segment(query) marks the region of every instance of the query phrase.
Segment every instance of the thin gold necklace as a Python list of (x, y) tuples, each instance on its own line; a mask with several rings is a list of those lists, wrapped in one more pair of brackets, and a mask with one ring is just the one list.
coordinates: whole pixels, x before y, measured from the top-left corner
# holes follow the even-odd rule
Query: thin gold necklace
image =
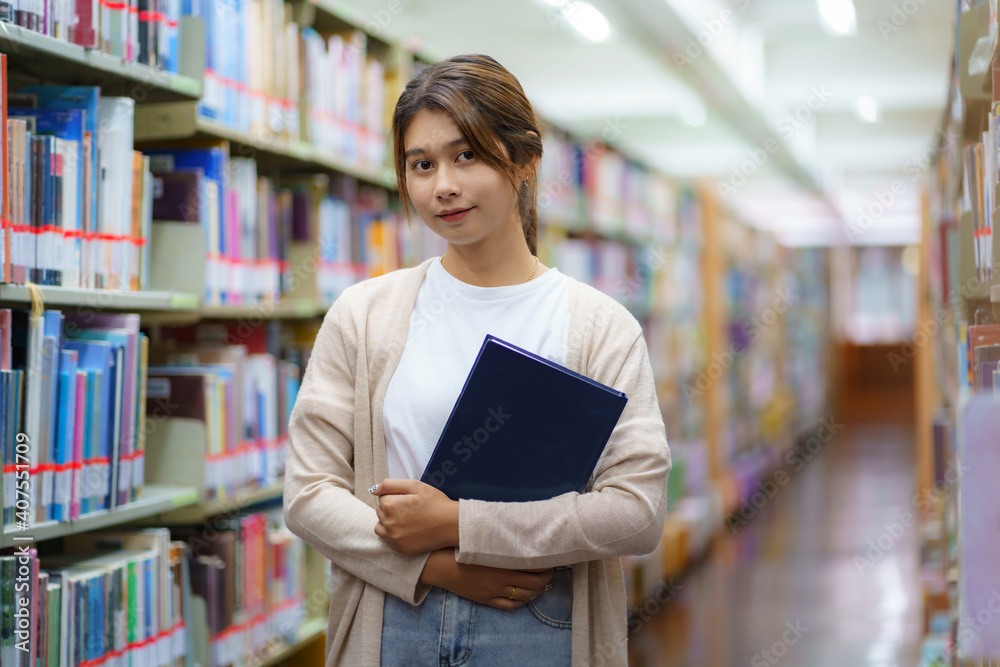
[[(534, 265), (533, 269), (526, 280), (524, 282), (526, 283), (531, 281), (536, 274), (539, 262), (538, 257), (534, 255)], [(443, 264), (443, 261), (447, 253), (444, 253), (439, 261)]]

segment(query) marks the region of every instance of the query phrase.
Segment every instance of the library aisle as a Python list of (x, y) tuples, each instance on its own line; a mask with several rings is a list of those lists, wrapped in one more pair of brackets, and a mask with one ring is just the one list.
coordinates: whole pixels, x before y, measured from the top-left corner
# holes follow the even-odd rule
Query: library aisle
[[(588, 665), (974, 667), (1000, 662), (1000, 306), (1000, 246), (992, 232), (1000, 198), (1000, 41), (994, 0), (0, 0), (0, 667), (360, 667), (415, 611), (380, 592), (412, 598), (426, 578), (474, 597), (488, 576), (469, 585), (453, 551), (493, 565), (545, 562), (570, 569), (518, 616), (492, 615), (501, 627), (520, 618), (561, 636), (564, 662)], [(501, 431), (503, 409), (452, 445), (455, 460), (427, 469), (487, 333), (612, 387), (603, 412), (563, 391), (545, 391), (512, 364), (486, 386), (512, 391), (536, 416)], [(465, 487), (461, 531), (454, 502), (418, 484), (433, 508), (400, 518), (385, 507), (419, 501), (387, 490), (386, 475), (467, 484), (474, 468), (489, 476), (527, 461), (541, 477), (525, 489)], [(483, 464), (515, 446), (533, 448), (511, 464)], [(561, 414), (567, 425), (551, 438), (538, 435)], [(501, 584), (507, 601), (530, 588)], [(393, 626), (378, 627), (379, 604)], [(412, 530), (429, 516), (435, 529)]]
[[(922, 631), (919, 576), (919, 536), (914, 528), (900, 527), (889, 549), (867, 553), (912, 504), (915, 465), (912, 421), (899, 419), (900, 409), (913, 397), (898, 391), (869, 393), (868, 398), (883, 406), (882, 415), (866, 415), (864, 406), (846, 408), (843, 430), (798, 472), (790, 471), (791, 479), (746, 526), (720, 531), (709, 555), (685, 576), (670, 580), (672, 599), (655, 614), (651, 614), (630, 638), (629, 667), (666, 667), (788, 664), (815, 667), (887, 667), (918, 664)], [(896, 415), (883, 411), (888, 402), (897, 406)]]

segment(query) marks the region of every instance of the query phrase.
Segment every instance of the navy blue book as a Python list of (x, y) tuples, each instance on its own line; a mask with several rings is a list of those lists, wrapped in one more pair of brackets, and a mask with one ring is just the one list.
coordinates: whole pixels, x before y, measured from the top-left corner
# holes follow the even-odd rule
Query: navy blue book
[(454, 501), (461, 498), (494, 501), (517, 502), (548, 499), (572, 491), (583, 492), (628, 400), (625, 394), (496, 337), (488, 334), (420, 480), (441, 490)]

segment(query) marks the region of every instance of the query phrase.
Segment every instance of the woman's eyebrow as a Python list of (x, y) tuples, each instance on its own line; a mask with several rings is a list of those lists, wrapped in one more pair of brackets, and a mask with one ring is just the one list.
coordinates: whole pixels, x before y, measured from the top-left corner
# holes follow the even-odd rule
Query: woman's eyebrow
[[(455, 147), (467, 143), (466, 139), (463, 136), (446, 143), (444, 147), (446, 149)], [(408, 159), (412, 156), (419, 154), (426, 154), (426, 150), (422, 148), (413, 148), (405, 152), (404, 157)]]

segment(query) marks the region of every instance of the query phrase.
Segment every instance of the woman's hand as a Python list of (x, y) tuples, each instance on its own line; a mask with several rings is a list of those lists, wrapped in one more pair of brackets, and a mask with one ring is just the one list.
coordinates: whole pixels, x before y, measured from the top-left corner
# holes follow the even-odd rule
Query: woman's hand
[(380, 522), (375, 527), (376, 534), (387, 542), (395, 550), (405, 555), (414, 555), (459, 545), (458, 516), (459, 503), (450, 499), (439, 489), (417, 480), (403, 479), (384, 479), (372, 493), (378, 497), (377, 515)]
[(553, 577), (553, 570), (522, 571), (459, 563), (454, 559), (454, 549), (448, 548), (435, 551), (429, 556), (420, 578), (421, 583), (439, 587), (449, 591), (458, 596), (500, 609), (515, 609), (525, 605), (546, 590), (546, 586)]

